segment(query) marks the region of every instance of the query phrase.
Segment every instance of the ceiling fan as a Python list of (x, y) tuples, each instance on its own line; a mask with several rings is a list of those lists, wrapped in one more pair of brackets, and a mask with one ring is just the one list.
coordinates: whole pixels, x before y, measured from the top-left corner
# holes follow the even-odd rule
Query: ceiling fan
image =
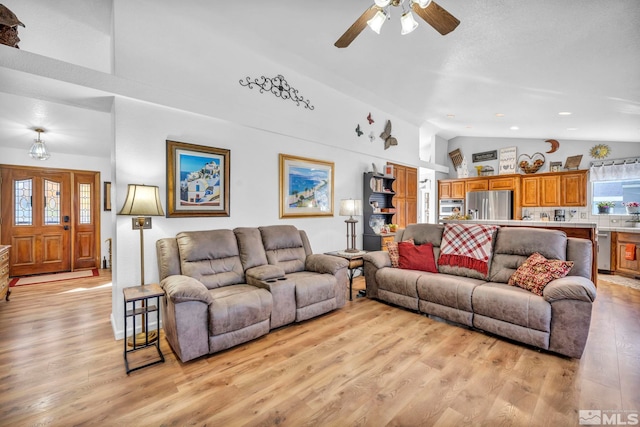
[(454, 30), (459, 25), (460, 21), (435, 2), (431, 0), (374, 0), (375, 3), (358, 18), (334, 44), (337, 48), (344, 48), (350, 45), (353, 40), (358, 36), (368, 24), (374, 32), (379, 33), (382, 26), (389, 16), (389, 5), (397, 7), (402, 6), (403, 11), (401, 16), (402, 34), (408, 34), (416, 28), (418, 24), (413, 18), (411, 10), (419, 16), (441, 34), (445, 35)]

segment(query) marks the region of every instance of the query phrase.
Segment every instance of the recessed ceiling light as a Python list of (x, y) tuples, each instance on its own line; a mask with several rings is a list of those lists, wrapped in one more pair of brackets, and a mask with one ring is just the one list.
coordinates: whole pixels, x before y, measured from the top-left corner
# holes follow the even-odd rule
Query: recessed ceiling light
[(518, 130), (521, 129), (517, 126), (512, 126), (511, 125), (510, 130)]
[(498, 117), (503, 117), (506, 115), (502, 113), (496, 113), (495, 116)]
[(453, 114), (448, 114), (447, 113), (446, 118), (451, 119), (452, 119), (456, 116)]
[(574, 131), (578, 130), (578, 128), (572, 127), (566, 129), (569, 131)]
[(562, 111), (564, 112), (559, 112), (558, 115), (563, 116), (568, 116), (573, 114), (570, 112)]

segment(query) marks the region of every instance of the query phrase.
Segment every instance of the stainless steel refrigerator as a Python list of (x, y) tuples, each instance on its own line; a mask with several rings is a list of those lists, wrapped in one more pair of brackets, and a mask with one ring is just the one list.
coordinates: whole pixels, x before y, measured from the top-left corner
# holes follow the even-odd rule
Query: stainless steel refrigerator
[(513, 218), (513, 192), (506, 190), (500, 190), (498, 191), (480, 191), (468, 192), (466, 195), (466, 206), (467, 212), (473, 215), (474, 219), (483, 220), (509, 220)]

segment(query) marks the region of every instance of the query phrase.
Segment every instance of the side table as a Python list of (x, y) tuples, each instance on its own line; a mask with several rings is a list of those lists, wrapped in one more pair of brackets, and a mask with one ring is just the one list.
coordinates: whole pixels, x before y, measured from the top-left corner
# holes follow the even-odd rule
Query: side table
[[(164, 290), (157, 284), (147, 284), (147, 285), (123, 288), (125, 313), (124, 318), (124, 356), (126, 372), (128, 374), (133, 371), (155, 364), (164, 362), (164, 357), (160, 349), (160, 299), (164, 294)], [(149, 347), (155, 347), (157, 351), (159, 358), (135, 367), (131, 368), (129, 364), (129, 354)], [(149, 332), (148, 325), (148, 313), (157, 312), (157, 321), (155, 330)], [(142, 334), (136, 334), (136, 316), (142, 315)], [(127, 340), (128, 322), (129, 317), (132, 319), (132, 337)], [(155, 299), (155, 305), (151, 305), (150, 302)], [(131, 305), (130, 309), (127, 304)]]
[(349, 285), (349, 300), (352, 301), (352, 292), (353, 278), (355, 277), (355, 273), (359, 270), (364, 275), (363, 268), (363, 256), (367, 251), (363, 251), (351, 253), (342, 251), (331, 251), (324, 254), (341, 257), (349, 261), (348, 269)]

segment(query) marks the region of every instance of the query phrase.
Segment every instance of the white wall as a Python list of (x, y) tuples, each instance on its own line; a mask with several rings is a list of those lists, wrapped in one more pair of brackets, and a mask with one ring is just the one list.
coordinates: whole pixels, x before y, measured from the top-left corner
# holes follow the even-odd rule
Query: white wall
[[(161, 89), (157, 92), (163, 97), (157, 104), (116, 97), (114, 107), (114, 127), (115, 141), (114, 162), (115, 206), (119, 208), (124, 200), (128, 183), (141, 183), (159, 186), (162, 194), (166, 194), (166, 139), (230, 150), (230, 216), (206, 218), (153, 218), (153, 229), (145, 231), (145, 282), (150, 283), (158, 280), (155, 246), (156, 239), (174, 236), (181, 231), (279, 224), (291, 224), (307, 232), (315, 253), (346, 248), (346, 218), (338, 216), (339, 201), (344, 198), (362, 198), (363, 173), (371, 169), (372, 161), (379, 168), (388, 161), (417, 167), (419, 163), (419, 129), (400, 118), (347, 96), (280, 64), (234, 45), (232, 40), (200, 34), (201, 29), (181, 26), (179, 40), (165, 28), (175, 24), (160, 5), (148, 8), (139, 3), (116, 1), (114, 7), (114, 54), (115, 72), (118, 77)], [(334, 162), (334, 217), (279, 219), (279, 153), (306, 157)], [(116, 248), (114, 264), (112, 321), (116, 337), (122, 337), (123, 319), (122, 288), (140, 284), (139, 233), (132, 230), (130, 217), (117, 217), (115, 226)], [(248, 77), (273, 76), (280, 74), (315, 107), (309, 110), (265, 92), (241, 86), (238, 81)], [(400, 143), (386, 151), (379, 136), (387, 120), (392, 120), (392, 133)], [(371, 112), (376, 123), (369, 125), (366, 117)], [(355, 129), (358, 123), (365, 134), (359, 137)], [(376, 136), (373, 142), (367, 137), (371, 131)], [(362, 223), (358, 222), (357, 233), (362, 234)]]

